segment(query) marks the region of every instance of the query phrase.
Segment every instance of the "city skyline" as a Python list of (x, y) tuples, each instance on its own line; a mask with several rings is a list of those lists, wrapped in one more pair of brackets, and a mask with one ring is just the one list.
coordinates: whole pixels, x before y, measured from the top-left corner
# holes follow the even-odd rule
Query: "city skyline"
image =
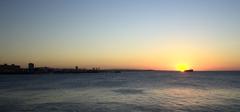
[(239, 0), (143, 0), (123, 0), (119, 1), (115, 0), (54, 0), (49, 1), (45, 0), (37, 1), (23, 0), (19, 1), (15, 0), (10, 1), (6, 0), (0, 1), (0, 11), (1, 15), (0, 22), (0, 64), (8, 63), (12, 63), (26, 67), (27, 63), (33, 62), (40, 66), (44, 66), (62, 68), (72, 68), (76, 66), (84, 68), (99, 67), (105, 69), (115, 69), (120, 68), (166, 70), (174, 70), (181, 68), (199, 70), (240, 70), (240, 25)]

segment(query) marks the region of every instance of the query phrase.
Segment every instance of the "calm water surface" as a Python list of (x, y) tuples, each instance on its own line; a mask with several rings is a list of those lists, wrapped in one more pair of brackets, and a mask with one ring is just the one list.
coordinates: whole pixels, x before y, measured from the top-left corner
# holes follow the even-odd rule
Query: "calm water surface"
[(13, 75), (9, 76), (5, 75), (0, 75), (0, 112), (199, 112), (240, 112), (240, 72), (200, 72), (188, 73), (166, 72), (124, 72), (122, 73), (73, 74), (61, 74), (39, 75)]

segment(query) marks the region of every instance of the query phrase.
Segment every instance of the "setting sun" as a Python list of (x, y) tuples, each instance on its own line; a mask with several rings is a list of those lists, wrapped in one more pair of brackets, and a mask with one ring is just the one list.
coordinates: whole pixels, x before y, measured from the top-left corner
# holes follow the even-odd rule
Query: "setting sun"
[(184, 71), (189, 69), (189, 66), (186, 64), (178, 64), (176, 68), (178, 71), (183, 72), (184, 72)]

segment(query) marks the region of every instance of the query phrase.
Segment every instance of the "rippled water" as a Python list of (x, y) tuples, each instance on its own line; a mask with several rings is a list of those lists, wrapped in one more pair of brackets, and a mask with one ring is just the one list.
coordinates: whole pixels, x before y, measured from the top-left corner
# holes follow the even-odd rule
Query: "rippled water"
[(198, 72), (188, 73), (166, 72), (124, 72), (122, 73), (109, 73), (87, 74), (74, 74), (28, 75), (14, 75), (10, 76), (4, 75), (0, 76), (0, 112), (26, 112), (24, 111), (33, 112), (162, 112), (169, 112), (173, 111), (182, 112), (204, 112), (202, 111), (211, 112), (240, 112), (240, 72)]

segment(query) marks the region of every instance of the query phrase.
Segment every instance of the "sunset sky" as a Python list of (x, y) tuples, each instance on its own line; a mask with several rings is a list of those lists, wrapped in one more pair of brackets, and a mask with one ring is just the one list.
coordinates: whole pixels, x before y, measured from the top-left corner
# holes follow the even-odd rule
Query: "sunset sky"
[(184, 65), (197, 70), (240, 70), (240, 0), (0, 0), (0, 64), (8, 63), (9, 64), (14, 63), (26, 67), (27, 63), (32, 62), (39, 66), (62, 67), (72, 67), (77, 66), (85, 68), (91, 67), (110, 68), (128, 68), (151, 69), (175, 70), (178, 65)]

